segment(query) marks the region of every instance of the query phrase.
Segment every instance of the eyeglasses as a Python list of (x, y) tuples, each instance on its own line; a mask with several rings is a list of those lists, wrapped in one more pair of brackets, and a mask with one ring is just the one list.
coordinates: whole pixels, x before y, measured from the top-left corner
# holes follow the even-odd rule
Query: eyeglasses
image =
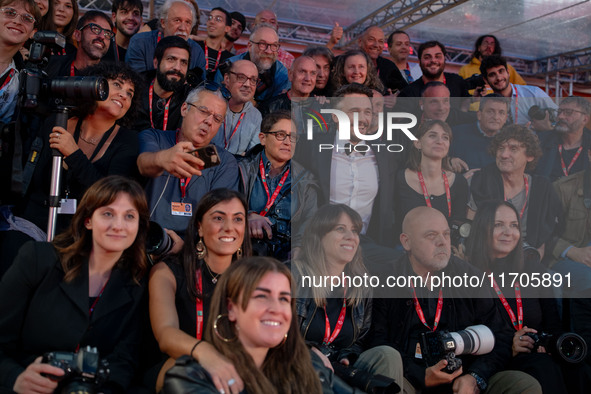
[(221, 22), (225, 22), (223, 17), (219, 16), (209, 15), (207, 20), (210, 21), (214, 20), (214, 21), (219, 23)]
[(562, 108), (557, 110), (557, 116), (559, 116), (562, 114), (564, 114), (566, 116), (570, 116), (575, 112), (580, 113), (586, 115), (586, 113), (582, 111), (574, 109), (564, 108)]
[(86, 27), (90, 28), (91, 32), (96, 35), (101, 35), (101, 32), (105, 38), (105, 39), (109, 40), (115, 36), (114, 32), (108, 29), (105, 29), (98, 25), (94, 23), (90, 23), (86, 25), (79, 29), (79, 31), (83, 31)]
[(259, 50), (264, 51), (268, 48), (270, 48), (272, 52), (277, 52), (280, 46), (280, 44), (278, 43), (268, 43), (261, 41), (257, 42), (251, 41), (250, 42), (257, 45), (259, 49)]
[(221, 124), (224, 120), (224, 117), (209, 110), (207, 107), (203, 106), (195, 106), (197, 105), (191, 103), (187, 103), (188, 105), (196, 108), (201, 114), (207, 118), (207, 117), (212, 116), (215, 123)]
[(217, 92), (219, 91), (224, 99), (229, 100), (232, 96), (230, 92), (226, 87), (215, 82), (209, 81), (205, 81), (201, 82), (196, 88), (204, 88), (212, 92)]
[(299, 138), (297, 134), (292, 133), (288, 133), (282, 130), (278, 130), (280, 131), (274, 131), (264, 132), (262, 133), (272, 135), (279, 141), (284, 141), (288, 136), (290, 140), (290, 141), (295, 143), (298, 139)]
[(21, 19), (22, 22), (28, 24), (34, 24), (36, 23), (36, 19), (31, 15), (27, 13), (19, 13), (13, 8), (8, 7), (0, 8), (0, 12), (8, 19), (14, 19), (18, 16), (20, 15)]
[(238, 82), (242, 84), (244, 84), (247, 80), (253, 84), (253, 85), (257, 85), (258, 81), (260, 80), (258, 76), (254, 77), (247, 77), (245, 74), (233, 72), (234, 71), (229, 71), (230, 74), (235, 75)]

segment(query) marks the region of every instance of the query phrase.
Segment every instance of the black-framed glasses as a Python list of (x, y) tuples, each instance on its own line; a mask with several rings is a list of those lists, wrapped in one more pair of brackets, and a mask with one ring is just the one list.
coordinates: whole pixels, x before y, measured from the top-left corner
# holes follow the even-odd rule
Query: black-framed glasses
[(250, 42), (258, 46), (259, 50), (264, 51), (268, 48), (270, 48), (272, 52), (277, 52), (280, 46), (280, 44), (278, 43), (267, 43), (263, 41), (255, 42), (251, 40)]
[(230, 74), (235, 75), (236, 78), (239, 83), (244, 84), (247, 80), (256, 86), (260, 80), (258, 76), (253, 77), (249, 77), (246, 75), (241, 73), (237, 73), (232, 71), (229, 71)]
[(275, 131), (263, 132), (263, 134), (273, 135), (278, 141), (285, 141), (288, 136), (290, 140), (290, 141), (294, 143), (297, 142), (298, 138), (299, 138), (297, 134), (293, 133), (288, 133), (282, 130), (278, 130), (280, 131)]
[(224, 121), (224, 117), (220, 115), (215, 113), (204, 106), (198, 106), (194, 104), (190, 103), (186, 103), (190, 106), (195, 107), (197, 111), (207, 118), (207, 117), (212, 116), (215, 123), (221, 124)]
[(574, 109), (566, 108), (559, 108), (557, 111), (557, 116), (559, 116), (562, 114), (564, 114), (566, 116), (570, 116), (575, 112), (580, 113), (585, 115), (587, 114), (583, 111), (578, 110)]
[(32, 25), (36, 23), (36, 19), (31, 14), (25, 13), (19, 13), (13, 8), (9, 7), (5, 7), (0, 9), (0, 12), (8, 19), (14, 19), (18, 16), (20, 16), (23, 23), (30, 24)]
[(78, 30), (83, 31), (86, 27), (90, 28), (91, 32), (96, 35), (101, 35), (101, 32), (105, 38), (105, 39), (109, 40), (113, 38), (115, 34), (114, 32), (109, 29), (105, 29), (98, 25), (94, 23), (89, 23)]
[(196, 89), (200, 88), (204, 88), (210, 91), (215, 92), (219, 91), (224, 99), (229, 100), (232, 96), (230, 92), (226, 87), (215, 82), (205, 80), (200, 83), (196, 88)]

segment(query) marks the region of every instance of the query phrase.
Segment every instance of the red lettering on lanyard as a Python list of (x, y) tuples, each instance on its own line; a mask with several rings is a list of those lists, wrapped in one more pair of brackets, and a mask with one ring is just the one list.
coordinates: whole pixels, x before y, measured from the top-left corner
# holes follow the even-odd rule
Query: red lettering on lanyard
[(245, 115), (245, 112), (243, 112), (240, 116), (237, 123), (228, 139), (226, 141), (225, 125), (226, 125), (224, 121), (224, 147), (227, 149), (228, 146), (232, 137), (233, 137), (239, 127), (240, 124), (242, 120)]
[[(208, 46), (204, 44), (205, 49), (204, 54), (206, 59), (205, 70), (208, 71), (209, 66), (208, 47)], [(222, 51), (220, 50), (219, 49), (216, 60), (215, 65), (212, 71), (216, 71), (218, 67), (221, 56)]]
[(564, 175), (568, 176), (571, 169), (582, 151), (583, 147), (579, 147), (577, 151), (571, 161), (568, 167), (566, 167), (562, 154), (563, 149), (563, 145), (561, 143), (558, 148), (560, 157), (562, 170)]
[[(442, 171), (442, 176), (444, 183), (448, 208), (448, 217), (451, 217), (452, 210), (451, 203), (451, 196), (449, 184), (445, 171)], [(430, 199), (423, 176), (421, 171), (417, 172), (425, 201), (428, 207), (432, 207)]]
[(260, 162), (259, 168), (260, 166), (260, 174), (265, 191), (267, 195), (267, 203), (265, 206), (264, 210), (260, 212), (260, 216), (265, 216), (274, 203), (283, 185), (289, 174), (290, 170), (288, 169), (282, 177), (279, 182), (272, 195), (270, 195), (266, 179), (265, 170), (263, 165), (263, 161), (262, 156)]
[(157, 41), (158, 44), (162, 38), (162, 32), (158, 32)]
[[(181, 194), (181, 202), (185, 200), (184, 199), (186, 195), (186, 190), (191, 179), (192, 178), (179, 178), (179, 183)], [(179, 137), (180, 129), (177, 129), (176, 136), (176, 142), (178, 145), (179, 139)]]
[[(201, 341), (203, 333), (203, 324), (204, 320), (203, 311), (203, 302), (202, 298), (196, 297), (196, 338)], [(196, 272), (196, 277), (197, 281), (196, 285), (197, 289), (197, 293), (203, 298), (202, 289), (202, 278), (201, 271), (199, 268)]]
[(11, 81), (14, 76), (16, 71), (14, 70), (16, 69), (12, 68), (3, 84), (0, 86), (0, 90), (1, 90)]
[[(325, 318), (325, 332), (323, 340), (323, 345), (330, 345), (334, 341), (341, 331), (343, 326), (346, 314), (346, 297), (344, 297), (342, 306), (336, 325), (331, 335), (330, 328), (330, 324), (326, 309), (326, 306), (324, 306)], [(346, 288), (345, 290), (345, 296), (346, 294)]]
[(423, 312), (417, 297), (414, 285), (413, 286), (411, 282), (411, 286), (413, 290), (413, 299), (416, 312), (420, 320), (429, 330), (436, 331), (440, 320), (442, 311), (443, 303), (442, 289), (440, 289), (438, 297), (436, 312), (434, 321), (432, 329), (427, 323)]
[[(524, 174), (525, 193), (525, 199), (524, 204), (520, 212), (520, 219), (522, 218), (528, 201), (529, 187), (529, 186), (526, 174), (525, 176)], [(506, 196), (504, 197), (504, 201), (506, 201), (508, 200)]]
[(496, 292), (510, 318), (513, 325), (516, 331), (523, 328), (523, 308), (520, 287), (516, 284), (514, 288), (515, 290), (515, 295), (517, 307), (517, 319), (511, 308), (497, 283), (493, 277), (493, 285)]
[[(153, 120), (153, 111), (152, 107), (153, 103), (153, 96), (154, 86), (155, 80), (153, 80), (150, 86), (149, 91), (149, 114), (151, 126), (152, 128), (156, 128), (155, 127)], [(166, 130), (168, 120), (169, 112), (169, 106), (172, 99), (172, 95), (168, 100), (165, 105), (164, 111), (163, 126), (163, 130)]]
[(75, 76), (75, 71), (74, 62), (72, 62), (70, 69), (70, 76)]

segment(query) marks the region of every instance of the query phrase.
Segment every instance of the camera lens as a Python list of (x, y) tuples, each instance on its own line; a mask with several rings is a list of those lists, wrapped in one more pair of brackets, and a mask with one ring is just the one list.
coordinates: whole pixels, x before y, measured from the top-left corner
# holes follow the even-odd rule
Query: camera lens
[(587, 345), (585, 341), (582, 337), (577, 334), (573, 333), (565, 333), (560, 336), (557, 340), (556, 344), (556, 348), (559, 355), (564, 361), (571, 363), (578, 363), (584, 360), (587, 354)]

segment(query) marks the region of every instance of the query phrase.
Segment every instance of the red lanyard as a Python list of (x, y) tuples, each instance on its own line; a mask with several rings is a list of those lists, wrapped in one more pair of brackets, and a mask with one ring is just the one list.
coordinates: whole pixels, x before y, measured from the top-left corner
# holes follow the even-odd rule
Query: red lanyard
[[(444, 183), (448, 208), (448, 217), (451, 217), (452, 210), (451, 203), (451, 196), (449, 184), (445, 171), (442, 171), (442, 176)], [(428, 207), (432, 207), (430, 199), (423, 176), (421, 171), (417, 171), (418, 176), (420, 184), (422, 189), (426, 204)]]
[[(515, 114), (514, 123), (517, 124), (518, 114), (518, 94), (517, 89), (514, 89), (515, 95)], [(513, 90), (513, 85), (512, 88)]]
[(496, 282), (493, 277), (493, 285), (496, 292), (504, 307), (508, 314), (515, 329), (518, 330), (522, 329), (523, 325), (523, 308), (521, 294), (519, 285), (515, 285), (515, 294), (516, 300), (518, 317), (516, 318), (514, 313), (511, 308)]
[[(179, 183), (181, 194), (181, 201), (183, 201), (186, 195), (186, 190), (191, 179), (192, 178), (179, 178)], [(180, 129), (177, 129), (176, 136), (176, 143), (180, 142), (179, 141), (179, 137)]]
[[(104, 291), (109, 280), (108, 278), (107, 280), (100, 291), (98, 295), (93, 302), (89, 309), (89, 322), (95, 308)], [(80, 344), (78, 344), (75, 351), (77, 353), (80, 348)]]
[(114, 48), (116, 57), (116, 61), (120, 61), (121, 59), (120, 60), (119, 55), (118, 46), (115, 40), (114, 42), (113, 40), (112, 45), (114, 45)]
[(568, 176), (571, 169), (574, 164), (582, 151), (583, 147), (581, 145), (577, 151), (571, 161), (568, 167), (565, 165), (562, 154), (563, 146), (561, 143), (558, 148), (561, 161), (561, 164), (562, 170), (565, 176)]
[(70, 76), (73, 76), (71, 77), (75, 76), (75, 71), (74, 62), (72, 62), (70, 69)]
[(240, 116), (238, 121), (231, 134), (227, 140), (226, 141), (226, 137), (225, 128), (226, 124), (224, 121), (224, 142), (225, 146), (223, 146), (227, 149), (228, 146), (231, 139), (234, 135), (239, 127), (240, 124), (242, 120), (245, 115), (245, 112), (243, 112)]
[(0, 86), (0, 90), (1, 90), (11, 81), (15, 74), (15, 70), (16, 69), (12, 68), (2, 86)]
[[(208, 47), (205, 43), (204, 45), (205, 49), (204, 53), (206, 61), (205, 68), (206, 72), (207, 71), (209, 67), (208, 48)], [(219, 50), (217, 56), (216, 60), (215, 65), (212, 71), (216, 71), (218, 67), (222, 52), (223, 51)]]
[[(196, 338), (201, 341), (203, 333), (203, 324), (204, 320), (203, 311), (203, 302), (202, 298), (196, 297)], [(203, 298), (202, 289), (202, 278), (201, 271), (199, 268), (196, 272), (197, 285), (197, 293)]]
[(162, 38), (162, 32), (158, 32), (157, 41), (158, 44)]
[(414, 304), (416, 312), (421, 322), (429, 329), (433, 331), (437, 329), (441, 316), (443, 304), (442, 288), (441, 287), (438, 296), (437, 307), (433, 327), (432, 329), (427, 323), (423, 312), (417, 297), (415, 289), (413, 285), (411, 284), (413, 291)]
[[(528, 181), (527, 179), (527, 175), (524, 174), (525, 192), (525, 199), (524, 204), (520, 212), (520, 219), (522, 218), (528, 201), (529, 187)], [(505, 195), (504, 199), (506, 202), (508, 200), (506, 196)]]
[(323, 345), (330, 345), (336, 338), (339, 334), (343, 326), (346, 314), (346, 298), (347, 297), (343, 298), (343, 303), (336, 325), (331, 335), (330, 330), (330, 324), (326, 309), (326, 306), (324, 306), (325, 316), (325, 332), (323, 341)]
[(265, 216), (274, 203), (283, 185), (289, 174), (290, 170), (288, 169), (282, 177), (279, 182), (272, 195), (270, 195), (266, 179), (265, 170), (263, 165), (263, 161), (262, 156), (260, 162), (259, 168), (260, 166), (260, 174), (265, 191), (267, 195), (267, 203), (265, 206), (264, 210), (260, 212), (260, 216)]
[[(155, 80), (153, 80), (150, 86), (149, 91), (149, 113), (151, 125), (152, 128), (155, 128), (153, 121), (153, 112), (152, 108), (153, 102), (153, 96), (154, 86)], [(170, 103), (172, 98), (172, 94), (171, 96), (166, 103), (164, 110), (163, 126), (163, 130), (166, 130), (168, 120), (169, 106)]]

